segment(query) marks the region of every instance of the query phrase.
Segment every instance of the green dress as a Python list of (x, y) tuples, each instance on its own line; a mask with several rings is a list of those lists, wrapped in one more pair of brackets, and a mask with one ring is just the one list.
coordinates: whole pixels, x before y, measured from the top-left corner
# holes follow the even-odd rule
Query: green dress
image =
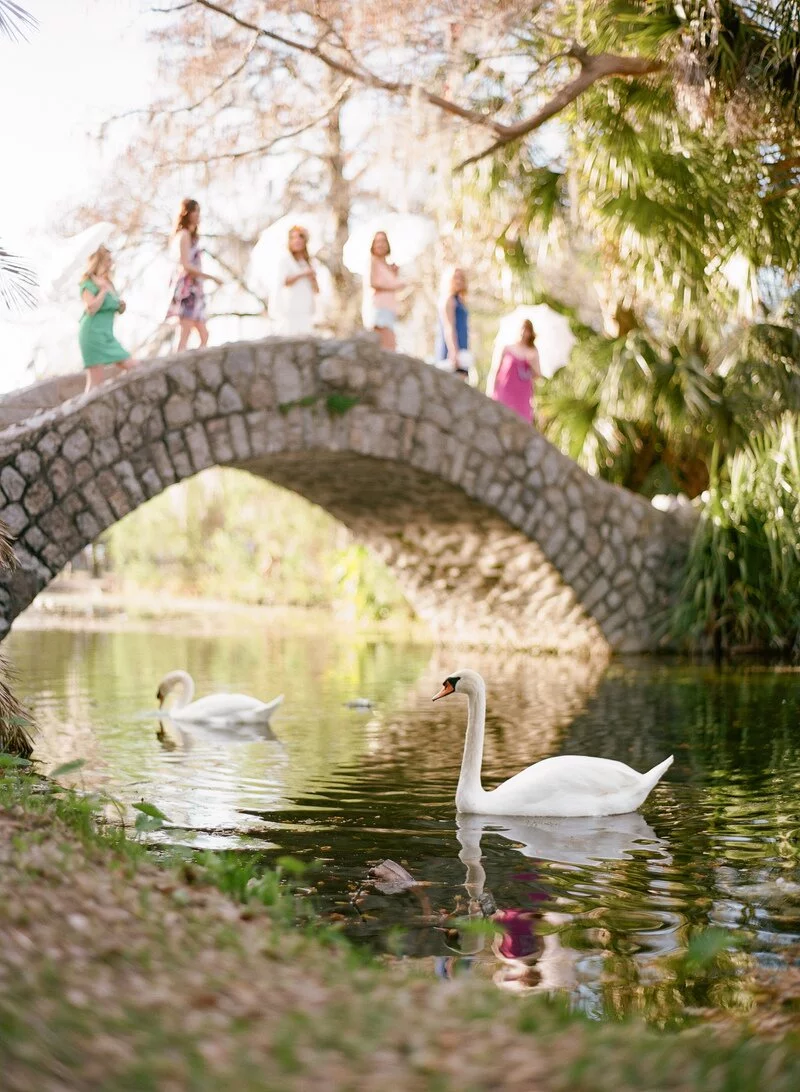
[[(119, 298), (115, 292), (109, 291), (104, 298), (99, 310), (92, 315), (84, 310), (79, 323), (79, 342), (85, 368), (114, 364), (129, 359), (130, 355), (115, 338), (113, 332), (114, 317), (119, 308)], [(93, 295), (98, 295), (100, 290), (94, 281), (88, 278), (79, 285), (81, 294), (87, 289)]]

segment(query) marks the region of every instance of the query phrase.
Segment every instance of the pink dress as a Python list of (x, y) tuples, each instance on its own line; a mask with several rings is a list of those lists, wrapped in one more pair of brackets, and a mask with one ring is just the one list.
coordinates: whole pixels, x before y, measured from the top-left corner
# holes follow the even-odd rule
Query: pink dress
[(533, 423), (533, 382), (534, 374), (531, 362), (515, 354), (510, 348), (506, 348), (502, 355), (491, 397), (507, 406), (529, 423)]

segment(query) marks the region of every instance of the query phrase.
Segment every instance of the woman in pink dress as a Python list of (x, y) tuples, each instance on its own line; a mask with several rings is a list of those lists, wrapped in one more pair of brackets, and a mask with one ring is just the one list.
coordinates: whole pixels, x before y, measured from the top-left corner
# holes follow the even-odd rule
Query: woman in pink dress
[(530, 423), (534, 422), (534, 381), (541, 377), (538, 351), (535, 346), (536, 335), (530, 320), (525, 320), (522, 324), (518, 343), (503, 347), (498, 355), (487, 385), (487, 392), (491, 398), (504, 404)]

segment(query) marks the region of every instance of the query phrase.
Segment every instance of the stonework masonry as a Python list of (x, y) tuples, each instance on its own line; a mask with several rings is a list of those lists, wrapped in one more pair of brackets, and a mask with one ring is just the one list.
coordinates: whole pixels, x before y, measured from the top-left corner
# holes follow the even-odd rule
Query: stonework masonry
[(381, 352), (371, 340), (297, 340), (273, 338), (181, 354), (147, 363), (118, 380), (4, 428), (0, 435), (0, 518), (16, 538), (17, 570), (0, 575), (0, 636), (68, 561), (106, 528), (167, 487), (213, 465), (239, 467), (292, 490), (326, 509), (387, 562), (414, 608), (439, 637), (463, 643), (559, 651), (604, 646), (620, 653), (657, 650), (664, 621), (687, 555), (692, 520), (656, 510), (644, 498), (592, 478), (514, 414), (453, 377), (409, 357)]

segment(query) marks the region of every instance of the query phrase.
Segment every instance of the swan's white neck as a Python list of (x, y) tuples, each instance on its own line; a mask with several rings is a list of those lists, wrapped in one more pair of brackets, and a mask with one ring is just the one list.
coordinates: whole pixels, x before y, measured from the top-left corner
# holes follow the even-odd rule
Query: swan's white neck
[(195, 687), (192, 677), (186, 671), (178, 670), (173, 673), (173, 681), (172, 686), (179, 690), (174, 700), (172, 707), (173, 711), (181, 710), (190, 704), (193, 700)]
[(481, 784), (481, 772), (484, 735), (486, 701), (483, 681), (478, 677), (474, 690), (468, 691), (468, 720), (461, 768), (456, 795), (456, 807), (459, 812), (474, 812), (479, 810), (479, 803), (484, 794)]

